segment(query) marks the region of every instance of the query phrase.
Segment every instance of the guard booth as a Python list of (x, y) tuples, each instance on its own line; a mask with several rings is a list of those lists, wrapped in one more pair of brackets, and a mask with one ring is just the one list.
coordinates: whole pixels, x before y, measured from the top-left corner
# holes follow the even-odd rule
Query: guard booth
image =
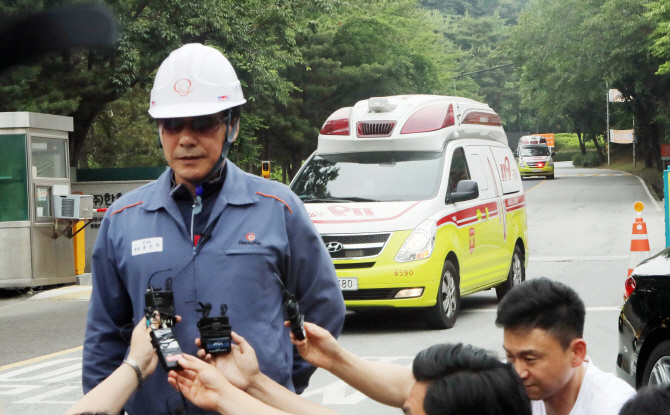
[[(92, 215), (92, 200), (70, 195), (68, 132), (73, 132), (73, 119), (68, 117), (26, 112), (0, 113), (0, 288), (40, 286), (75, 282), (74, 257), (72, 235), (72, 228), (79, 217)], [(88, 215), (80, 212), (90, 210)]]

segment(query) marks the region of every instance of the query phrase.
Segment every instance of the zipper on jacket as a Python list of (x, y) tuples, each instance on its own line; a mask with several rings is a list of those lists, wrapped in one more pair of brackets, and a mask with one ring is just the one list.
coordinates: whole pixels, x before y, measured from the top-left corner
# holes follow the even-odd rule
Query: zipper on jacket
[(193, 247), (193, 256), (195, 256), (197, 251), (195, 243), (194, 234), (194, 221), (195, 215), (201, 213), (202, 209), (202, 202), (200, 196), (196, 196), (194, 199), (194, 203), (192, 206), (191, 229), (191, 243)]

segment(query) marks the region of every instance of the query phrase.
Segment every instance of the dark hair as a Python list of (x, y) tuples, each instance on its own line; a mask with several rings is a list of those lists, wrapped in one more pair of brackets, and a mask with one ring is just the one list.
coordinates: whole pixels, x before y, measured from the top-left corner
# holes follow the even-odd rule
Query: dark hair
[(573, 339), (583, 337), (583, 332), (585, 316), (585, 308), (584, 304), (576, 292), (571, 288), (564, 284), (544, 278), (528, 280), (510, 290), (501, 301), (497, 310), (496, 326), (507, 328), (527, 327), (531, 329), (540, 328), (552, 334), (560, 343), (564, 350), (568, 348)]
[(670, 387), (666, 386), (657, 386), (655, 387), (648, 387), (642, 390), (635, 396), (626, 402), (622, 408), (619, 415), (666, 415), (670, 414)]
[(531, 415), (531, 405), (523, 384), (512, 366), (502, 362), (485, 350), (462, 344), (438, 344), (422, 351), (416, 357), (413, 364), (413, 375), (418, 382), (429, 382), (426, 392), (423, 408), (427, 415), (473, 415)]

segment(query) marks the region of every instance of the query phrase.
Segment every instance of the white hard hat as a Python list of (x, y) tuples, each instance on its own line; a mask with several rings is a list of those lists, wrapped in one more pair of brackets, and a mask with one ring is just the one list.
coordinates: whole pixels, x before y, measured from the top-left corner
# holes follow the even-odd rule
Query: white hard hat
[(163, 62), (157, 72), (151, 93), (149, 114), (154, 118), (165, 118), (188, 117), (213, 114), (246, 103), (240, 83), (232, 66), (222, 53), (211, 47), (194, 43), (185, 45), (171, 53)]

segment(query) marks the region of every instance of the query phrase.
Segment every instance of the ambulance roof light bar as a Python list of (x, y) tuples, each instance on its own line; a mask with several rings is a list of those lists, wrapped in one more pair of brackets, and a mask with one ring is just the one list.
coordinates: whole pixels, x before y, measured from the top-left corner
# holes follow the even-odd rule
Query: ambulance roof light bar
[(351, 111), (352, 107), (346, 107), (338, 110), (331, 114), (322, 127), (320, 133), (324, 135), (339, 135), (348, 136), (350, 133), (350, 119)]
[(441, 129), (455, 125), (455, 120), (453, 104), (440, 103), (427, 106), (415, 112), (408, 120), (402, 129), (401, 134), (406, 134), (428, 132)]

